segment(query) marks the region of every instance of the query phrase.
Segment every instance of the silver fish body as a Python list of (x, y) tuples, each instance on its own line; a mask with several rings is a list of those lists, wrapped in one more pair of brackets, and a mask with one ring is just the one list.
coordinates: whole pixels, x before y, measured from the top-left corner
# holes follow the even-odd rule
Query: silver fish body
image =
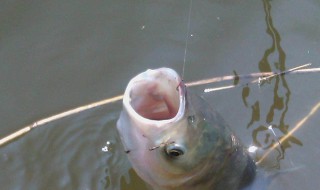
[(123, 102), (123, 110), (117, 123), (117, 128), (128, 157), (134, 169), (138, 175), (155, 189), (164, 190), (235, 190), (240, 189), (250, 183), (253, 179), (255, 175), (255, 165), (240, 142), (220, 116), (200, 97), (192, 93), (182, 82), (180, 77), (174, 70), (167, 68), (162, 68), (154, 70), (148, 70), (134, 77), (129, 83), (125, 91)]

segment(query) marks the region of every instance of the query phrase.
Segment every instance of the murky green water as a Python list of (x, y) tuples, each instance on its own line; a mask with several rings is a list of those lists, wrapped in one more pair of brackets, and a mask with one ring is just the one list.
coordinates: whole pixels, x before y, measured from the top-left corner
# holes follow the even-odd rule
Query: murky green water
[[(133, 76), (149, 68), (170, 67), (182, 72), (189, 7), (189, 1), (67, 1), (1, 1), (0, 8), (0, 136), (5, 136), (36, 120), (82, 105), (123, 93), (126, 84)], [(188, 81), (233, 74), (234, 70), (238, 74), (266, 71), (281, 71), (311, 62), (313, 67), (319, 67), (320, 35), (320, 3), (316, 0), (269, 1), (265, 0), (230, 1), (210, 0), (204, 1), (193, 1), (190, 18), (190, 28), (184, 80)], [(147, 189), (146, 185), (135, 175), (126, 159), (115, 128), (115, 123), (121, 110), (121, 103), (119, 102), (62, 119), (38, 128), (15, 141), (0, 148), (0, 189)], [(204, 96), (222, 115), (246, 145), (255, 144), (267, 149), (277, 139), (267, 127), (272, 125), (277, 138), (283, 137), (301, 121), (319, 101), (319, 74), (293, 74), (274, 78), (261, 86), (251, 85), (207, 94), (203, 94), (203, 88), (231, 84), (225, 83), (195, 87), (192, 89)], [(316, 110), (299, 129), (284, 142), (269, 164), (277, 166), (283, 173), (271, 179), (258, 181), (259, 188), (283, 190), (314, 189), (320, 186), (318, 178), (320, 171), (318, 160), (320, 153), (318, 135), (320, 112)], [(102, 150), (106, 145), (110, 148), (107, 152)]]

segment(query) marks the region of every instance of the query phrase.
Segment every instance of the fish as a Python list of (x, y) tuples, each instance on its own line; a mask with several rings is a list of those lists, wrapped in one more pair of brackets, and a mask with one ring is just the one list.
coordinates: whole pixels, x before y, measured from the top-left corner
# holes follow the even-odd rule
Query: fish
[(155, 190), (238, 190), (247, 186), (254, 180), (256, 172), (256, 164), (243, 145), (220, 115), (200, 96), (187, 87), (177, 72), (169, 68), (161, 68), (157, 69), (149, 69), (132, 78), (127, 85), (123, 98), (123, 108), (117, 122), (117, 130), (129, 161), (137, 174)]

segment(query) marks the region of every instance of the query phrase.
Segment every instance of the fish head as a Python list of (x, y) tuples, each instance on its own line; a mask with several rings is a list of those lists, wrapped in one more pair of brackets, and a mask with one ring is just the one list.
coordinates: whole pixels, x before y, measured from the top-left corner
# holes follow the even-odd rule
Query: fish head
[(130, 162), (137, 173), (140, 177), (156, 189), (211, 189), (224, 173), (223, 169), (228, 163), (228, 156), (232, 154), (238, 142), (232, 133), (221, 118), (210, 108), (204, 100), (187, 89), (187, 88), (179, 76), (174, 70), (167, 68), (162, 68), (154, 70), (148, 70), (134, 77), (129, 83), (125, 91), (123, 102), (123, 110), (117, 123), (117, 128)]

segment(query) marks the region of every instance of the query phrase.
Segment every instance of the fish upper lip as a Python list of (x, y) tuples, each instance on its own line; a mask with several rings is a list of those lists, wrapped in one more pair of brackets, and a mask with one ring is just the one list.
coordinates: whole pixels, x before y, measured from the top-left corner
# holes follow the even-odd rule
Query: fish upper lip
[(178, 74), (174, 70), (167, 68), (159, 68), (161, 69), (152, 70), (150, 69), (138, 75), (131, 80), (128, 85), (125, 91), (123, 100), (123, 104), (126, 110), (131, 117), (141, 123), (142, 122), (146, 124), (152, 124), (160, 127), (168, 123), (173, 122), (179, 120), (184, 116), (185, 110), (185, 105), (186, 87)]

